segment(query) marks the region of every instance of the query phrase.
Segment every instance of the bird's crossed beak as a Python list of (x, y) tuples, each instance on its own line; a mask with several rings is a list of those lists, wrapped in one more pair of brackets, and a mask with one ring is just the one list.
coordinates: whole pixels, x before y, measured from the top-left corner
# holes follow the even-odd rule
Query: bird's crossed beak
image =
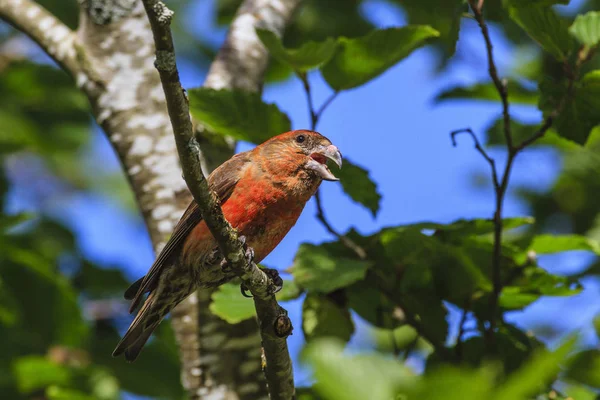
[(333, 181), (338, 181), (339, 179), (334, 176), (326, 165), (327, 159), (331, 160), (341, 168), (342, 166), (342, 157), (340, 152), (336, 146), (333, 145), (323, 146), (323, 147), (310, 155), (311, 160), (307, 163), (307, 167), (317, 172), (324, 180)]

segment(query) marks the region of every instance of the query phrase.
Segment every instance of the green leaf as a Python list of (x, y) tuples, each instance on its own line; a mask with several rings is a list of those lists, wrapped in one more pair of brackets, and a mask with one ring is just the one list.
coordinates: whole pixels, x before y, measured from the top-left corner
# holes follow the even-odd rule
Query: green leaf
[(92, 396), (88, 395), (77, 390), (69, 389), (62, 388), (58, 386), (51, 386), (47, 388), (46, 393), (48, 400), (95, 400), (96, 398)]
[(294, 49), (288, 49), (284, 47), (279, 37), (271, 31), (264, 29), (256, 29), (257, 35), (273, 57), (292, 68), (299, 73), (304, 73), (312, 69), (317, 68), (328, 61), (333, 55), (336, 49), (337, 44), (335, 40), (328, 37), (325, 41), (319, 42), (310, 41), (303, 44), (300, 48)]
[[(209, 307), (211, 312), (231, 324), (236, 324), (244, 320), (252, 318), (256, 315), (254, 303), (252, 300), (242, 296), (239, 283), (227, 283), (220, 286), (211, 296), (212, 301)], [(295, 299), (301, 295), (301, 291), (294, 281), (290, 280), (284, 280), (283, 289), (275, 295), (278, 301), (287, 301)]]
[(597, 400), (597, 393), (593, 390), (589, 388), (582, 385), (567, 385), (560, 391), (566, 396), (568, 400), (574, 399), (579, 400)]
[(407, 56), (415, 49), (424, 45), (427, 39), (440, 36), (436, 30), (428, 26), (408, 26), (400, 28), (391, 28), (383, 30), (376, 30), (362, 37), (353, 39), (345, 38), (339, 38), (339, 45), (332, 59), (321, 68), (323, 76), (329, 85), (336, 91), (354, 88), (362, 85), (375, 78)]
[(103, 324), (99, 326), (90, 342), (90, 353), (95, 364), (104, 367), (117, 377), (122, 390), (143, 396), (170, 399), (182, 399), (184, 395), (179, 372), (180, 362), (170, 325), (163, 322), (153, 334), (153, 339), (146, 344), (134, 368), (132, 364), (124, 362), (123, 358), (113, 358), (111, 353), (120, 336), (111, 324)]
[(314, 373), (315, 381), (314, 388), (325, 400), (360, 400), (371, 399), (376, 400), (395, 399), (401, 388), (413, 380), (411, 371), (401, 363), (393, 359), (378, 355), (360, 355), (350, 356), (343, 354), (344, 346), (342, 342), (330, 339), (321, 339), (307, 345), (302, 354), (302, 358), (310, 364)]
[(505, 6), (526, 6), (530, 5), (541, 6), (550, 6), (558, 4), (566, 5), (569, 4), (570, 0), (504, 0)]
[(596, 11), (591, 11), (582, 15), (578, 15), (574, 22), (569, 29), (570, 34), (576, 38), (581, 43), (591, 48), (597, 46), (600, 42), (600, 12)]
[[(513, 276), (504, 288), (500, 297), (500, 304), (503, 308), (512, 310), (521, 309), (527, 306), (537, 300), (542, 296), (569, 296), (577, 294), (581, 292), (582, 288), (581, 284), (574, 278), (555, 275), (548, 272), (542, 268), (536, 265), (529, 265), (519, 269), (516, 275)], [(518, 259), (519, 264), (525, 263), (525, 257), (523, 254), (523, 259)]]
[[(402, 230), (410, 228), (421, 230), (436, 230), (438, 235), (451, 236), (464, 239), (470, 236), (476, 236), (489, 234), (494, 232), (494, 223), (492, 219), (459, 219), (447, 224), (432, 222), (421, 222), (398, 227)], [(503, 227), (504, 231), (509, 231), (523, 226), (532, 224), (536, 221), (531, 217), (514, 217), (503, 219)]]
[(380, 204), (382, 195), (377, 191), (377, 186), (371, 179), (367, 170), (357, 165), (352, 163), (348, 160), (344, 158), (343, 168), (335, 170), (334, 175), (339, 178), (344, 192), (354, 201), (364, 206), (371, 211), (373, 217), (376, 217)]
[(347, 286), (363, 278), (367, 270), (372, 263), (368, 261), (358, 260), (349, 258), (339, 257), (331, 252), (331, 246), (323, 245), (302, 244), (297, 253), (292, 267), (290, 271), (294, 277), (299, 286), (308, 290), (324, 293), (328, 293)]
[[(36, 343), (39, 349), (52, 344), (61, 344), (73, 346), (80, 346), (85, 342), (89, 329), (82, 317), (75, 290), (71, 286), (66, 278), (56, 271), (55, 266), (45, 258), (31, 249), (10, 248), (2, 255), (0, 273), (4, 283), (11, 288), (15, 305), (21, 310), (19, 322), (19, 326), (23, 328), (28, 338)], [(40, 308), (39, 299), (44, 299), (44, 307)], [(30, 294), (36, 292), (36, 297)]]
[[(479, 83), (471, 86), (465, 87), (460, 86), (447, 89), (438, 94), (435, 99), (436, 103), (446, 100), (481, 100), (499, 102), (501, 99), (494, 84), (490, 82), (488, 83)], [(508, 81), (508, 98), (511, 104), (530, 104), (534, 105), (538, 103), (538, 94), (537, 90), (531, 90), (514, 81)]]
[(239, 90), (217, 90), (205, 88), (189, 90), (190, 108), (191, 114), (197, 119), (219, 135), (230, 136), (236, 139), (259, 144), (276, 135), (291, 130), (291, 124), (287, 115), (279, 110), (275, 104), (267, 104), (262, 101), (260, 94)]
[(458, 304), (463, 304), (464, 300), (471, 297), (474, 291), (481, 289), (489, 291), (491, 283), (470, 256), (463, 248), (444, 243), (436, 237), (425, 235), (413, 229), (391, 230), (382, 233), (381, 240), (387, 255), (396, 264), (402, 266), (402, 279), (399, 288), (404, 292), (420, 292), (424, 290), (429, 290), (437, 293), (440, 298), (447, 299)]
[(431, 351), (432, 349), (430, 344), (420, 337), (417, 331), (412, 327), (408, 325), (403, 325), (393, 329), (386, 329), (374, 328), (370, 329), (370, 336), (372, 336), (375, 347), (376, 350), (389, 353), (395, 353), (399, 351), (413, 347), (417, 350), (424, 349)]
[(364, 319), (375, 326), (390, 329), (397, 327), (405, 323), (402, 309), (396, 304), (378, 287), (377, 282), (367, 277), (367, 279), (359, 281), (348, 287), (346, 291), (349, 307)]
[(568, 251), (573, 251), (577, 250), (590, 251), (600, 256), (600, 244), (595, 240), (579, 235), (552, 235), (547, 234), (535, 236), (528, 249), (534, 251), (538, 254), (550, 254)]
[[(538, 349), (544, 349), (544, 345), (534, 337), (507, 323), (498, 328), (495, 339), (497, 350), (495, 356), (498, 360), (502, 362), (503, 372), (506, 375), (513, 372), (519, 368), (530, 358), (532, 353)], [(462, 346), (463, 358), (465, 362), (474, 367), (479, 367), (486, 364), (488, 360), (488, 354), (486, 348), (486, 340), (481, 336), (476, 336), (470, 338), (464, 342)]]
[(558, 61), (564, 61), (574, 49), (574, 43), (568, 31), (568, 22), (561, 17), (551, 8), (547, 6), (532, 4), (528, 4), (509, 7), (509, 13), (511, 17), (520, 27), (526, 31), (531, 38), (540, 44), (543, 49), (555, 57)]
[(567, 355), (573, 347), (575, 342), (573, 339), (569, 339), (553, 352), (539, 352), (532, 357), (530, 361), (526, 362), (524, 366), (509, 376), (505, 383), (501, 387), (496, 390), (494, 400), (510, 400), (531, 398), (546, 388), (549, 383), (553, 381), (560, 370), (560, 363), (564, 361)]
[(568, 85), (565, 80), (558, 82), (548, 78), (544, 79), (540, 84), (541, 97), (540, 98), (539, 107), (547, 118), (555, 111), (564, 100), (566, 102), (560, 114), (556, 117), (554, 127), (561, 136), (582, 145), (586, 143), (594, 127), (600, 124), (600, 70), (595, 70), (587, 73), (580, 81), (575, 83), (570, 95), (567, 90)]
[(590, 349), (577, 353), (571, 358), (570, 365), (565, 376), (574, 381), (588, 385), (597, 389), (600, 388), (600, 350), (594, 349)]
[(402, 6), (406, 13), (410, 24), (427, 24), (438, 31), (440, 36), (439, 41), (446, 56), (450, 56), (454, 54), (456, 45), (458, 38), (462, 13), (466, 11), (466, 6), (462, 0), (446, 0), (442, 1), (436, 0), (395, 0)]
[(301, 289), (294, 280), (284, 280), (282, 289), (276, 294), (277, 300), (282, 302), (297, 299), (302, 293)]
[(468, 369), (460, 369), (456, 367), (446, 366), (442, 366), (428, 372), (424, 379), (421, 380), (415, 392), (409, 394), (409, 398), (433, 400), (463, 400), (490, 399), (491, 391), (494, 379), (494, 371), (490, 367), (472, 371)]
[(596, 334), (597, 337), (600, 338), (600, 314), (594, 317), (593, 323)]
[(345, 342), (349, 341), (354, 331), (354, 326), (348, 309), (344, 306), (339, 304), (335, 296), (315, 293), (309, 293), (305, 298), (302, 310), (302, 328), (307, 342), (317, 338), (328, 337), (335, 337)]
[(241, 295), (239, 284), (229, 283), (220, 286), (212, 295), (212, 301), (209, 307), (211, 312), (231, 324), (235, 324), (247, 319), (252, 318), (255, 314), (254, 302), (252, 300)]
[(73, 280), (74, 284), (86, 293), (86, 295), (92, 298), (104, 298), (116, 295), (122, 295), (123, 290), (130, 284), (124, 276), (121, 270), (117, 269), (99, 267), (89, 262), (84, 261), (78, 273)]
[(44, 357), (32, 355), (19, 358), (13, 363), (13, 372), (20, 392), (26, 394), (41, 389), (45, 388), (51, 385), (68, 385), (73, 378), (72, 373), (67, 367), (55, 363)]

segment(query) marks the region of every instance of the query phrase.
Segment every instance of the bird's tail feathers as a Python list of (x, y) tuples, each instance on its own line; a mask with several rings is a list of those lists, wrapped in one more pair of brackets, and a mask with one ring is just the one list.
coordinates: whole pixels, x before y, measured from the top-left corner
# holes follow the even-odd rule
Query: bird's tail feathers
[(134, 362), (152, 333), (160, 323), (166, 313), (161, 308), (157, 303), (155, 306), (154, 293), (151, 293), (148, 297), (127, 331), (112, 353), (112, 357), (117, 357), (124, 353), (125, 359), (129, 362)]

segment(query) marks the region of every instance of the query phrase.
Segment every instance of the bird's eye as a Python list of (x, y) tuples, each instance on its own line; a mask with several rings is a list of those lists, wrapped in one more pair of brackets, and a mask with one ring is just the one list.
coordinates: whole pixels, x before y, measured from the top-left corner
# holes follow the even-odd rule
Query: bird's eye
[(296, 142), (298, 143), (302, 143), (305, 141), (306, 137), (303, 135), (298, 135), (296, 138)]

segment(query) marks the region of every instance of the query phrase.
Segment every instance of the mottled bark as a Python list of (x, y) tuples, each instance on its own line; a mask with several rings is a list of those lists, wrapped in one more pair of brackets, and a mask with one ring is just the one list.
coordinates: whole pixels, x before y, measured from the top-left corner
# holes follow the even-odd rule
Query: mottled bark
[[(96, 120), (102, 126), (118, 155), (136, 196), (156, 250), (160, 249), (191, 198), (182, 177), (160, 80), (154, 66), (154, 44), (145, 12), (139, 0), (81, 0), (80, 25), (75, 33), (39, 5), (30, 0), (0, 0), (0, 17), (30, 36), (64, 69), (73, 76), (78, 86), (89, 97)], [(266, 396), (263, 374), (260, 369), (260, 340), (255, 321), (250, 320), (232, 326), (212, 315), (208, 309), (210, 293), (202, 292), (193, 295), (172, 313), (172, 322), (179, 344), (182, 362), (182, 383), (192, 397), (208, 396), (215, 399), (254, 399)], [(249, 90), (260, 90), (268, 54), (254, 33), (254, 26), (262, 26), (281, 33), (300, 0), (246, 0), (240, 8), (232, 25), (225, 44), (210, 69), (205, 85), (214, 88), (241, 88)], [(216, 146), (201, 136), (201, 126), (198, 130), (205, 169), (209, 171), (233, 153), (233, 140)]]

